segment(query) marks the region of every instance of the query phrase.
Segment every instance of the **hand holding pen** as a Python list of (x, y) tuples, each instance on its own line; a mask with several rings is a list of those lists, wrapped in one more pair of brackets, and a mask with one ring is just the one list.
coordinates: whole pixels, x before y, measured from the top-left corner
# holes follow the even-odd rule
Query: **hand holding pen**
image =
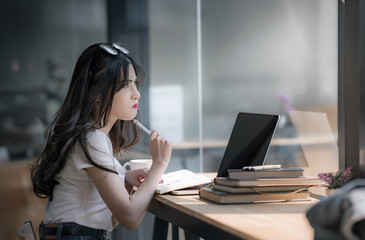
[[(163, 136), (159, 135), (157, 131), (152, 132), (144, 126), (137, 120), (133, 118), (133, 122), (139, 127), (147, 134), (150, 136), (149, 145), (150, 154), (151, 154), (153, 161), (157, 161), (167, 167), (169, 161), (170, 161), (172, 149), (172, 143), (164, 138)], [(162, 178), (159, 183), (163, 183), (163, 182)]]

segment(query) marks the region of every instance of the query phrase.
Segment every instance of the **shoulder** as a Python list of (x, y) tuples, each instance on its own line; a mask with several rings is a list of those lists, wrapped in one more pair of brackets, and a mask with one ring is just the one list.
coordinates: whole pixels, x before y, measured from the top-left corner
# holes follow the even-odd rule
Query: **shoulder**
[(86, 139), (87, 146), (89, 151), (96, 151), (94, 150), (102, 151), (109, 154), (113, 154), (113, 151), (112, 144), (108, 136), (103, 132), (99, 130), (95, 130), (88, 133)]
[[(88, 133), (87, 134), (85, 141), (83, 144), (86, 148), (89, 155), (94, 162), (99, 165), (108, 166), (113, 166), (114, 168), (115, 163), (115, 159), (113, 155), (113, 150), (111, 142), (109, 138), (106, 134), (99, 130), (95, 130)], [(70, 156), (71, 160), (76, 166), (79, 169), (91, 167), (93, 166), (86, 157), (80, 145), (82, 143), (78, 143), (74, 151)]]

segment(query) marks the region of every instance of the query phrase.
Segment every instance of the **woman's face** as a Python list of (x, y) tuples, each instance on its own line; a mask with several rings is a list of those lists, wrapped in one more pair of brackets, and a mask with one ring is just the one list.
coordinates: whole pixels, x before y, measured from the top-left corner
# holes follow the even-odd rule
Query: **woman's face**
[(138, 101), (140, 97), (140, 94), (137, 89), (136, 78), (136, 74), (134, 68), (130, 63), (129, 68), (129, 77), (125, 80), (129, 80), (128, 84), (114, 95), (111, 111), (111, 120), (116, 121), (117, 119), (124, 120), (131, 120), (135, 118), (137, 114), (138, 106)]

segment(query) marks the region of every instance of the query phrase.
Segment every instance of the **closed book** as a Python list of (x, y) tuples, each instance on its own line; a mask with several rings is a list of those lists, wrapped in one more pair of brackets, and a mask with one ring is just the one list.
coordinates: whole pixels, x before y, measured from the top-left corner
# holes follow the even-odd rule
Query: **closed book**
[(234, 187), (217, 184), (215, 184), (217, 183), (213, 184), (213, 188), (222, 191), (232, 193), (253, 193), (274, 192), (286, 192), (284, 191), (291, 192), (301, 190), (306, 190), (313, 185), (294, 185), (282, 186), (278, 186), (248, 187)]
[(304, 176), (303, 175), (304, 170), (301, 168), (279, 168), (277, 169), (272, 169), (254, 170), (232, 169), (228, 169), (228, 177), (231, 179), (243, 179), (262, 178), (292, 178)]
[(240, 180), (234, 179), (230, 179), (226, 177), (219, 177), (215, 178), (215, 182), (218, 184), (227, 186), (238, 187), (247, 187), (276, 186), (299, 185), (319, 185), (323, 184), (323, 179), (322, 181), (319, 177), (309, 176), (302, 176), (304, 177), (290, 178), (270, 178), (250, 179)]
[(310, 193), (309, 191), (293, 192), (281, 192), (259, 193), (261, 194), (255, 193), (229, 193), (212, 188), (203, 188), (199, 193), (200, 198), (211, 201), (215, 203), (222, 204), (231, 204), (248, 203), (271, 202), (285, 201), (300, 200), (308, 200)]

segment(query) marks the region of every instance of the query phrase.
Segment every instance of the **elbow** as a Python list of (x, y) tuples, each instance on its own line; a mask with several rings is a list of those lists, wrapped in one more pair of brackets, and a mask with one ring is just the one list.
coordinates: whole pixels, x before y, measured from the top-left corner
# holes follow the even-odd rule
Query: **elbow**
[(125, 227), (126, 228), (130, 230), (136, 230), (138, 227), (142, 219), (136, 216), (127, 214), (123, 214), (125, 215), (119, 217), (118, 219), (119, 223)]
[(135, 219), (128, 219), (128, 221), (124, 222), (123, 226), (130, 230), (136, 230), (138, 228), (140, 221)]
[(139, 222), (135, 223), (129, 222), (131, 223), (128, 223), (125, 227), (130, 230), (136, 230), (138, 228), (139, 224)]

